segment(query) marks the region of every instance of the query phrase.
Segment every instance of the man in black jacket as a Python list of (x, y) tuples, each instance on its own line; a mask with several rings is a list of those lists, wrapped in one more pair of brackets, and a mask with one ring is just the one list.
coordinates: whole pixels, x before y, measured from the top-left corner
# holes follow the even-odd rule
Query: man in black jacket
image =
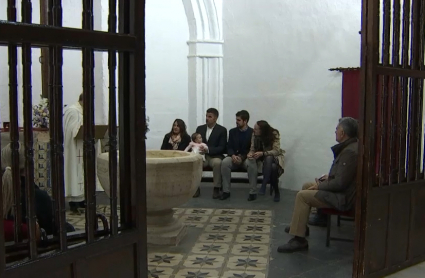
[(236, 123), (237, 127), (230, 130), (229, 133), (229, 138), (227, 146), (227, 152), (228, 156), (224, 159), (221, 165), (221, 169), (223, 188), (223, 193), (219, 200), (224, 200), (230, 197), (231, 177), (231, 171), (242, 168), (248, 171), (248, 177), (251, 188), (257, 188), (257, 167), (249, 167), (252, 163), (247, 165), (246, 161), (247, 155), (250, 151), (251, 141), (253, 130), (252, 128), (248, 126), (249, 114), (246, 110), (242, 110), (236, 113)]
[(347, 211), (352, 209), (355, 202), (358, 147), (357, 137), (358, 129), (358, 124), (356, 120), (350, 117), (346, 117), (339, 120), (335, 133), (338, 144), (332, 147), (332, 151), (334, 154), (334, 160), (328, 175), (318, 179), (313, 183), (306, 183), (296, 197), (291, 225), (284, 230), (294, 236), (287, 244), (278, 247), (278, 252), (289, 253), (308, 249), (308, 243), (305, 237), (309, 234), (307, 224), (311, 207), (324, 208), (333, 208), (342, 211)]
[[(209, 108), (206, 112), (206, 124), (197, 127), (196, 132), (202, 135), (203, 142), (207, 144), (208, 148), (209, 149), (205, 150), (201, 147), (200, 151), (205, 154), (204, 168), (208, 166), (213, 169), (213, 185), (214, 183), (213, 199), (217, 199), (220, 195), (221, 183), (221, 163), (223, 159), (226, 152), (227, 136), (227, 129), (224, 127), (216, 123), (218, 118), (219, 114), (218, 110), (214, 108)], [(199, 187), (197, 191), (193, 197), (198, 197), (200, 194), (200, 190)]]

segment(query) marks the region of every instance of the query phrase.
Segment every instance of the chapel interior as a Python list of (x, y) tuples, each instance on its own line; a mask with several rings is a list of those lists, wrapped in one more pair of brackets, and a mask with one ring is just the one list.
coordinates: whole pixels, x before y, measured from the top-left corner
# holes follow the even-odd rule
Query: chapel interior
[[(172, 207), (172, 216), (184, 225), (184, 236), (174, 239), (173, 245), (144, 237), (157, 244), (148, 244), (140, 249), (123, 249), (122, 257), (138, 253), (146, 266), (139, 277), (123, 272), (114, 277), (198, 278), (214, 277), (285, 278), (327, 277), (325, 278), (366, 277), (353, 275), (355, 253), (361, 248), (354, 243), (356, 237), (355, 209), (351, 214), (331, 215), (328, 225), (310, 226), (309, 250), (286, 255), (277, 251), (278, 247), (292, 238), (284, 229), (290, 224), (297, 193), (304, 183), (328, 173), (334, 158), (331, 148), (335, 144), (335, 128), (340, 118), (351, 117), (359, 120), (362, 116), (362, 1), (346, 0), (347, 1), (321, 0), (321, 1), (257, 0), (146, 0), (144, 23), (145, 53), (136, 78), (145, 80), (144, 107), (130, 115), (145, 115), (146, 121), (131, 118), (131, 123), (122, 127), (130, 132), (121, 132), (120, 113), (126, 113), (119, 103), (132, 104), (117, 93), (111, 99), (111, 76), (115, 76), (117, 89), (124, 74), (119, 70), (120, 51), (113, 52), (118, 63), (112, 75), (109, 51), (94, 51), (92, 65), (94, 65), (89, 86), (82, 66), (88, 63), (79, 49), (63, 48), (61, 107), (54, 111), (60, 119), (64, 110), (77, 102), (85, 89), (93, 86), (93, 122), (98, 128), (92, 135), (96, 136), (96, 157), (91, 164), (99, 163), (98, 153), (117, 155), (117, 151), (109, 152), (111, 147), (122, 154), (111, 164), (107, 156), (102, 165), (109, 171), (101, 174), (108, 178), (108, 187), (105, 189), (99, 168), (85, 168), (89, 174), (86, 183), (97, 184), (87, 191), (87, 188), (80, 189), (87, 194), (91, 189), (95, 193), (88, 199), (88, 207), (93, 200), (93, 212), (74, 212), (65, 199), (57, 199), (61, 191), (52, 190), (52, 184), (60, 178), (60, 170), (52, 159), (52, 140), (60, 140), (60, 135), (52, 135), (49, 124), (32, 121), (34, 183), (49, 195), (64, 218), (56, 218), (60, 231), (65, 238), (67, 222), (76, 229), (67, 237), (68, 246), (61, 240), (43, 250), (46, 258), (58, 250), (61, 252), (87, 247), (110, 234), (117, 238), (127, 220), (120, 222), (124, 216), (133, 217), (137, 215), (139, 223), (153, 221), (149, 212), (153, 202), (170, 202), (178, 205)], [(251, 202), (247, 201), (249, 188), (246, 171), (232, 173), (232, 196), (226, 200), (211, 199), (214, 189), (213, 175), (211, 170), (203, 171), (199, 197), (177, 201), (174, 195), (165, 201), (157, 201), (155, 193), (161, 190), (146, 184), (145, 176), (137, 176), (135, 169), (119, 171), (118, 163), (126, 162), (128, 166), (144, 165), (140, 171), (153, 171), (145, 160), (159, 159), (152, 163), (159, 164), (160, 159), (155, 156), (176, 119), (183, 119), (190, 136), (198, 126), (205, 124), (206, 111), (215, 107), (219, 112), (217, 123), (229, 130), (235, 127), (235, 114), (241, 110), (248, 110), (250, 118), (248, 126), (253, 127), (258, 120), (265, 120), (280, 133), (280, 147), (284, 150), (284, 172), (279, 178), (280, 202), (275, 202), (268, 186), (266, 194)], [(10, 50), (6, 44), (0, 44), (0, 135), (2, 148), (16, 139), (24, 146), (24, 48), (17, 47), (17, 111), (11, 111)], [(93, 13), (91, 30), (108, 32), (111, 1), (62, 0), (62, 27), (84, 29), (85, 3), (91, 3)], [(31, 74), (33, 117), (44, 117), (34, 111), (47, 104), (54, 95), (48, 92), (53, 79), (49, 79), (49, 56), (53, 54), (45, 46), (31, 48)], [(9, 21), (11, 2), (16, 3), (17, 22), (23, 21), (21, 9), (24, 2), (32, 3), (32, 23), (49, 25), (49, 0), (0, 1), (0, 21)], [(0, 240), (1, 254), (14, 254), (5, 258), (4, 270), (21, 267), (29, 257), (25, 250), (35, 241), (16, 245)], [(129, 185), (128, 190), (110, 193), (109, 178), (132, 172), (131, 177), (124, 177), (134, 187), (134, 177), (142, 177), (148, 193), (135, 195)], [(119, 255), (108, 257), (104, 263), (93, 264), (93, 277), (110, 277), (107, 269), (116, 263), (128, 264), (128, 270), (133, 264), (119, 258)], [(425, 264), (417, 264), (385, 277), (425, 277)], [(418, 147), (422, 153), (417, 161), (418, 169), (424, 169), (424, 116), (420, 116)], [(156, 176), (148, 179), (153, 184), (161, 175), (170, 176), (170, 181), (180, 179), (180, 173), (172, 167), (156, 170)], [(20, 139), (11, 137), (12, 114), (16, 113)], [(47, 277), (87, 277), (72, 268), (69, 276), (63, 276), (59, 270)], [(143, 197), (144, 214), (135, 214), (134, 205), (138, 197)], [(117, 118), (113, 124), (115, 133), (110, 141), (111, 115)], [(392, 5), (399, 0), (382, 0), (379, 7), (383, 11), (386, 2)], [(130, 131), (142, 122), (146, 122), (146, 135), (143, 129)], [(418, 105), (424, 111), (425, 98), (422, 97)], [(130, 150), (143, 150), (143, 158)], [(115, 168), (116, 174), (108, 177), (110, 169)], [(417, 0), (425, 11), (425, 0)], [(133, 93), (137, 102), (142, 92)], [(121, 144), (123, 134), (128, 144)], [(127, 197), (128, 203), (119, 203)], [(384, 27), (377, 27), (381, 33)], [(367, 277), (384, 277), (384, 276), (367, 276)]]

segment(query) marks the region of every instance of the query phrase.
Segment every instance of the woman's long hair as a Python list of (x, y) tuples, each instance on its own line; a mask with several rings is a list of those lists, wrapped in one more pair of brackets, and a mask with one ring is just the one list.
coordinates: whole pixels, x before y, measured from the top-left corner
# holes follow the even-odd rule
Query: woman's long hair
[(265, 146), (270, 147), (272, 146), (274, 142), (277, 138), (277, 136), (275, 133), (279, 134), (278, 130), (277, 130), (270, 126), (268, 122), (263, 120), (257, 121), (257, 123), (260, 130), (260, 138), (264, 144)]
[[(10, 144), (7, 144), (1, 151), (1, 164), (3, 173), (2, 178), (2, 185), (3, 207), (3, 219), (7, 218), (10, 212), (12, 215), (14, 212), (13, 208), (14, 202), (14, 195), (12, 175), (12, 150)], [(22, 170), (25, 166), (25, 160), (24, 149), (19, 143), (19, 166)]]
[(186, 128), (186, 126), (185, 122), (181, 119), (175, 119), (175, 121), (173, 121), (173, 124), (171, 130), (169, 134), (171, 137), (174, 133), (173, 134), (173, 129), (174, 123), (178, 122), (177, 123), (177, 124), (180, 129), (180, 137), (182, 138), (188, 136)]

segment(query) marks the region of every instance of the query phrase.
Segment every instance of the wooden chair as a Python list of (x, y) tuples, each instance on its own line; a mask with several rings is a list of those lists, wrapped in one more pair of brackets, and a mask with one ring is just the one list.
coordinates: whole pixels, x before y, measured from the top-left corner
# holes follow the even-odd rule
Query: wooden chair
[(329, 247), (330, 243), (331, 240), (349, 242), (354, 242), (354, 240), (353, 239), (341, 238), (331, 237), (331, 219), (333, 215), (337, 215), (337, 226), (339, 227), (341, 223), (341, 221), (354, 221), (354, 218), (355, 214), (354, 210), (346, 211), (340, 211), (335, 209), (329, 208), (323, 208), (325, 209), (321, 209), (321, 213), (326, 214), (327, 216), (327, 230), (326, 243), (326, 247)]

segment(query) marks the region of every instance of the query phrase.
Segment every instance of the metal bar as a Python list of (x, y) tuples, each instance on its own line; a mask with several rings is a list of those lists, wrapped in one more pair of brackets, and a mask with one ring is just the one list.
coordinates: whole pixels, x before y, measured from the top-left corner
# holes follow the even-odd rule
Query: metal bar
[[(22, 240), (21, 224), (22, 222), (22, 201), (21, 197), (19, 151), (20, 146), (19, 141), (18, 112), (18, 91), (17, 62), (17, 47), (13, 44), (9, 44), (8, 50), (9, 60), (9, 100), (10, 122), (10, 146), (12, 150), (12, 172), (13, 180), (14, 202), (13, 208), (14, 212), (14, 234), (16, 243)], [(8, 0), (8, 21), (16, 22), (17, 13), (15, 0)]]
[(407, 122), (408, 88), (408, 77), (413, 75), (407, 71), (408, 65), (409, 40), (410, 24), (410, 0), (404, 0), (403, 5), (403, 12), (402, 35), (402, 69), (398, 69), (400, 73), (407, 73), (407, 75), (403, 75), (399, 74), (401, 76), (401, 99), (400, 122), (399, 128), (400, 130), (400, 136), (398, 139), (401, 147), (400, 150), (400, 155), (398, 163), (398, 167), (399, 171), (398, 176), (398, 183), (405, 182), (407, 177), (406, 168), (406, 161), (407, 149), (406, 145), (407, 135)]
[[(96, 175), (95, 162), (96, 154), (95, 148), (94, 129), (94, 55), (93, 48), (89, 47), (85, 47), (83, 50), (83, 108), (83, 120), (84, 142), (84, 174), (85, 196), (87, 204), (86, 209), (86, 227), (87, 243), (92, 243), (94, 240), (94, 236), (96, 228)], [(83, 0), (83, 11), (82, 15), (83, 21), (82, 25), (85, 30), (93, 30), (93, 0)]]
[[(423, 62), (425, 53), (424, 54), (425, 48), (424, 36), (425, 32), (425, 1), (421, 1), (419, 11), (419, 27), (418, 34), (419, 38), (418, 47), (418, 62), (419, 70), (423, 72), (425, 71), (425, 66)], [(419, 102), (419, 107), (420, 111), (417, 115), (421, 117), (418, 120), (421, 122), (420, 130), (420, 134), (424, 136), (425, 130), (422, 129), (423, 123), (423, 119), (421, 116), (423, 115), (423, 108), (422, 104), (424, 100), (424, 80), (419, 78), (418, 83), (418, 92), (421, 98)], [(417, 170), (422, 173), (422, 178), (425, 178), (425, 146), (421, 154), (418, 156), (422, 156), (422, 162), (423, 164), (422, 169)], [(419, 141), (420, 142), (422, 139), (425, 144), (425, 138), (420, 138)], [(421, 142), (418, 147), (421, 148)], [(420, 166), (420, 163), (417, 164)]]
[[(117, 52), (114, 50), (109, 50), (108, 55), (109, 83), (109, 155), (109, 167), (110, 189), (110, 197), (111, 213), (110, 217), (111, 229), (111, 234), (115, 237), (118, 233), (117, 197), (117, 170), (117, 133), (116, 90), (116, 82)], [(113, 33), (117, 33), (117, 12), (116, 7), (117, 3), (116, 0), (109, 0), (108, 32)]]
[[(32, 121), (32, 73), (31, 69), (32, 61), (32, 53), (31, 44), (25, 42), (22, 46), (23, 86), (23, 105), (24, 127), (25, 159), (25, 175), (26, 206), (27, 222), (29, 229), (29, 246), (30, 258), (34, 260), (37, 256), (36, 229), (35, 199), (34, 176), (34, 159)], [(32, 5), (31, 0), (22, 0), (21, 4), (22, 20), (26, 23), (32, 23)]]
[[(389, 185), (397, 183), (399, 170), (398, 169), (398, 162), (400, 158), (400, 151), (402, 147), (398, 139), (401, 135), (400, 130), (400, 121), (399, 114), (396, 113), (396, 111), (401, 111), (401, 100), (399, 86), (399, 82), (400, 80), (398, 76), (393, 76), (392, 80), (391, 117), (391, 124), (390, 151), (390, 158), (389, 181)], [(401, 19), (400, 15), (401, 7), (401, 0), (394, 0), (393, 13), (393, 24), (392, 67), (400, 67), (400, 29)]]
[[(417, 179), (417, 167), (416, 163), (418, 162), (418, 140), (420, 135), (418, 131), (418, 113), (419, 111), (418, 106), (423, 104), (419, 103), (418, 84), (416, 79), (410, 77), (409, 104), (409, 109), (408, 136), (408, 181)], [(419, 53), (418, 44), (419, 40), (418, 39), (419, 17), (418, 10), (420, 6), (419, 3), (420, 0), (412, 1), (412, 9), (411, 32), (411, 40), (410, 63), (410, 68), (416, 70), (418, 69), (418, 51)]]
[[(380, 130), (379, 137), (379, 147), (376, 149), (379, 153), (379, 165), (378, 186), (380, 187), (387, 183), (388, 169), (390, 151), (388, 151), (388, 132), (389, 130), (387, 118), (388, 114), (389, 88), (389, 76), (385, 75), (379, 77), (382, 81), (380, 95), (380, 111), (376, 111), (380, 114), (378, 118), (380, 120), (378, 125)], [(383, 15), (382, 49), (382, 64), (385, 66), (389, 66), (390, 60), (390, 45), (391, 23), (391, 11), (390, 0), (384, 0)]]
[[(132, 228), (131, 194), (130, 163), (131, 152), (130, 151), (130, 129), (131, 131), (129, 111), (130, 109), (129, 90), (129, 65), (130, 53), (119, 52), (118, 78), (119, 84), (118, 92), (119, 94), (119, 147), (120, 153), (119, 157), (120, 185), (120, 217), (121, 227), (126, 228)], [(130, 9), (128, 1), (119, 1), (119, 23), (118, 25), (120, 34), (129, 34), (130, 30), (129, 21), (129, 17)]]
[[(381, 66), (377, 66), (376, 70), (377, 74), (382, 75), (396, 76), (405, 77), (411, 77), (416, 78), (425, 79), (425, 72), (423, 71), (405, 68), (391, 67)], [(404, 26), (403, 28), (403, 39), (404, 37)], [(407, 34), (407, 39), (409, 39), (408, 35)]]
[[(53, 100), (54, 104), (53, 108), (53, 112), (55, 119), (54, 125), (55, 151), (55, 158), (54, 162), (56, 167), (56, 176), (54, 180), (57, 190), (56, 203), (57, 201), (57, 216), (59, 228), (59, 239), (61, 252), (67, 249), (66, 213), (65, 204), (64, 164), (64, 154), (63, 121), (63, 74), (62, 70), (63, 64), (63, 52), (62, 47), (55, 45), (53, 58), (55, 67), (53, 73)], [(63, 12), (61, 0), (54, 0), (52, 15), (53, 26), (62, 27), (62, 18)]]
[[(6, 262), (5, 258), (6, 256), (5, 247), (5, 242), (4, 225), (4, 221), (0, 221), (0, 274), (3, 275), (5, 270)], [(0, 215), (3, 219), (3, 205), (4, 204), (0, 205)], [(0, 200), (3, 200), (3, 195), (2, 190), (0, 190)], [(2, 179), (1, 177), (0, 179), (0, 188), (2, 189), (3, 188)], [(2, 164), (0, 158), (0, 169), (3, 169)], [(2, 149), (1, 140), (0, 141), (0, 150)], [(1, 135), (1, 130), (0, 132), (0, 137)]]
[(138, 260), (136, 271), (138, 277), (143, 277), (148, 270), (147, 261), (147, 230), (146, 221), (147, 217), (146, 198), (146, 144), (145, 140), (146, 122), (146, 116), (145, 99), (146, 95), (145, 78), (140, 78), (141, 72), (145, 77), (145, 20), (145, 0), (140, 1), (132, 0), (130, 8), (130, 33), (136, 36), (136, 50), (130, 57), (130, 114), (130, 152), (137, 155), (131, 155), (131, 193), (131, 200), (132, 206), (135, 210), (135, 215), (133, 215), (133, 223), (136, 223), (136, 227), (140, 235), (137, 246), (136, 252)]
[(123, 34), (112, 34), (100, 31), (94, 31), (69, 28), (57, 28), (57, 27), (35, 24), (30, 25), (21, 23), (13, 23), (0, 20), (0, 45), (6, 45), (10, 43), (21, 44), (26, 42), (38, 47), (49, 46), (57, 46), (73, 48), (77, 48), (90, 47), (96, 50), (103, 51), (110, 49), (114, 49), (118, 51), (134, 51), (136, 42), (136, 38), (134, 36)]

